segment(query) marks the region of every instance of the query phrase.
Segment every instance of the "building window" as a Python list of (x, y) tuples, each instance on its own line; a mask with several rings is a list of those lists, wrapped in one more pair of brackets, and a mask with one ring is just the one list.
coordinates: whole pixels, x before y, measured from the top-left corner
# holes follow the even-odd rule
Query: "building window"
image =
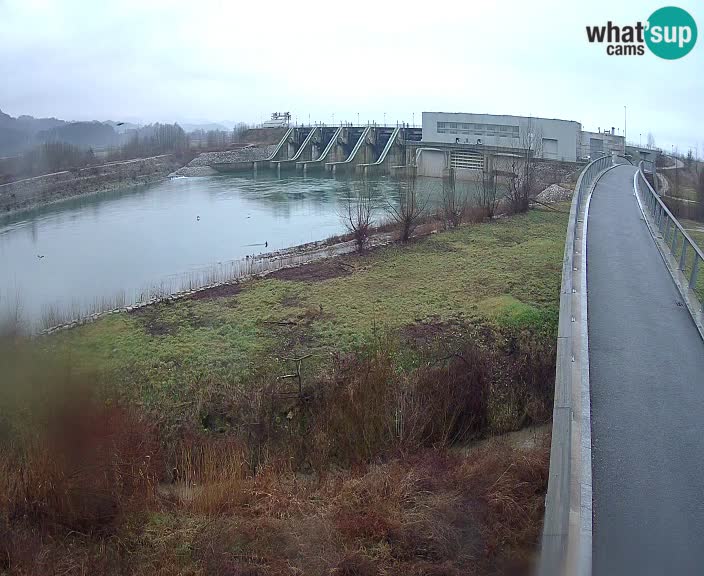
[(437, 133), (442, 134), (452, 134), (471, 135), (477, 137), (488, 137), (519, 138), (519, 126), (511, 125), (447, 122), (437, 122)]

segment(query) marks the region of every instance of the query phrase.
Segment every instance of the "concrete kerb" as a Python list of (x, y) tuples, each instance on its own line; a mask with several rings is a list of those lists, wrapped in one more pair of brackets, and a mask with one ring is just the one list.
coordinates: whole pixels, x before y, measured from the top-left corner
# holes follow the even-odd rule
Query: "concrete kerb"
[(669, 249), (658, 229), (649, 210), (646, 210), (640, 197), (639, 188), (637, 184), (637, 180), (639, 175), (639, 170), (637, 170), (633, 180), (634, 194), (647, 227), (656, 246), (692, 318), (702, 339), (704, 340), (704, 311), (701, 304), (693, 290), (689, 288), (689, 281), (679, 268), (679, 263), (671, 254)]
[(593, 192), (600, 179), (608, 172), (620, 164), (616, 164), (604, 170), (596, 176), (589, 189), (585, 203), (583, 212), (579, 260), (579, 300), (580, 362), (579, 371), (581, 424), (580, 453), (581, 474), (579, 479), (580, 487), (580, 546), (578, 562), (579, 576), (589, 576), (592, 572), (592, 543), (593, 521), (591, 420), (591, 396), (589, 360), (588, 308), (587, 247), (589, 211)]
[[(575, 194), (570, 211), (564, 256), (558, 334), (555, 396), (549, 478), (541, 556), (537, 572), (542, 576), (559, 576), (564, 574), (590, 576), (592, 563), (592, 497), (591, 474), (591, 422), (588, 345), (586, 262), (587, 217), (591, 195), (600, 178), (616, 165), (612, 165), (597, 174), (584, 195)], [(576, 191), (580, 188), (585, 169), (577, 183)]]

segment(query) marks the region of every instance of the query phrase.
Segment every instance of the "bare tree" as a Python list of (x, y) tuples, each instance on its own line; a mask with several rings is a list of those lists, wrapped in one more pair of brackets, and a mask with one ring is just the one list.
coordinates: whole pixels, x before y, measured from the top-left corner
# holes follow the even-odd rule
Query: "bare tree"
[(458, 190), (456, 184), (455, 170), (450, 168), (447, 178), (443, 178), (442, 199), (442, 215), (444, 224), (446, 228), (453, 228), (459, 226), (466, 211), (468, 198), (466, 191)]
[(519, 140), (518, 154), (507, 159), (508, 190), (506, 196), (514, 213), (527, 212), (531, 195), (535, 190), (537, 180), (536, 175), (537, 160), (542, 154), (542, 132), (534, 123), (532, 119), (522, 125)]
[(654, 149), (655, 147), (655, 140), (653, 134), (649, 132), (647, 136), (647, 148), (650, 149)]
[(373, 212), (372, 193), (366, 181), (360, 186), (354, 184), (352, 192), (348, 197), (345, 209), (340, 215), (343, 223), (349, 233), (353, 235), (358, 251), (362, 252), (368, 240), (372, 221)]
[(490, 219), (494, 217), (500, 199), (498, 193), (498, 178), (495, 170), (491, 166), (489, 170), (482, 170), (477, 172), (475, 179), (478, 191), (478, 202), (484, 213)]
[(402, 181), (399, 185), (397, 198), (393, 199), (387, 200), (386, 210), (390, 217), (400, 227), (400, 239), (404, 242), (408, 241), (414, 230), (421, 216), (425, 210), (428, 202), (428, 197), (419, 195), (416, 186), (416, 176), (412, 175), (405, 184)]

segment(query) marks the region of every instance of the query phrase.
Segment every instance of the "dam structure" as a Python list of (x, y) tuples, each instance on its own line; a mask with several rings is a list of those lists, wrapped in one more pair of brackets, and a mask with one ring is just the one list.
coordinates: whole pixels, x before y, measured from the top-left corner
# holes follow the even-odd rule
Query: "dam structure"
[(329, 126), (319, 125), (289, 127), (282, 138), (268, 157), (260, 160), (212, 164), (212, 168), (222, 173), (257, 171), (267, 169), (279, 171), (291, 170), (306, 174), (310, 173), (347, 174), (392, 174), (413, 164), (415, 148), (422, 141), (422, 128), (404, 125), (384, 126), (374, 124)]
[(615, 128), (586, 132), (580, 122), (548, 118), (466, 113), (422, 112), (422, 128), (402, 123), (387, 125), (372, 123), (361, 125), (346, 123), (334, 126), (321, 123), (310, 125), (282, 126), (286, 130), (279, 142), (271, 147), (268, 157), (210, 165), (219, 172), (240, 172), (264, 170), (293, 171), (304, 174), (349, 175), (365, 176), (369, 175), (416, 176), (446, 178), (451, 172), (459, 180), (473, 180), (480, 171), (502, 175), (515, 173), (517, 164), (527, 157), (563, 163), (588, 163), (591, 159), (605, 155), (622, 155), (626, 153), (624, 136), (615, 133)]

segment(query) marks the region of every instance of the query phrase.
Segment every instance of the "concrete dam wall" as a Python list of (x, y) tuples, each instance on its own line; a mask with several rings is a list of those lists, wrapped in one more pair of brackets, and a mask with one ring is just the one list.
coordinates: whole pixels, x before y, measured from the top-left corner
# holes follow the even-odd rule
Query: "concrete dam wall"
[(421, 139), (421, 129), (402, 125), (393, 127), (372, 125), (360, 126), (349, 125), (333, 126), (316, 125), (290, 127), (269, 157), (248, 161), (214, 162), (209, 166), (219, 172), (255, 171), (260, 169), (293, 170), (305, 173), (317, 170), (335, 174), (340, 173), (359, 174), (376, 173), (387, 174), (399, 167), (406, 167), (409, 156), (407, 150), (409, 146), (418, 144)]
[(122, 186), (149, 183), (166, 176), (180, 165), (172, 154), (113, 163), (85, 168), (79, 170), (65, 171), (21, 180), (2, 185), (0, 185), (0, 213), (10, 212), (83, 194), (108, 190)]

